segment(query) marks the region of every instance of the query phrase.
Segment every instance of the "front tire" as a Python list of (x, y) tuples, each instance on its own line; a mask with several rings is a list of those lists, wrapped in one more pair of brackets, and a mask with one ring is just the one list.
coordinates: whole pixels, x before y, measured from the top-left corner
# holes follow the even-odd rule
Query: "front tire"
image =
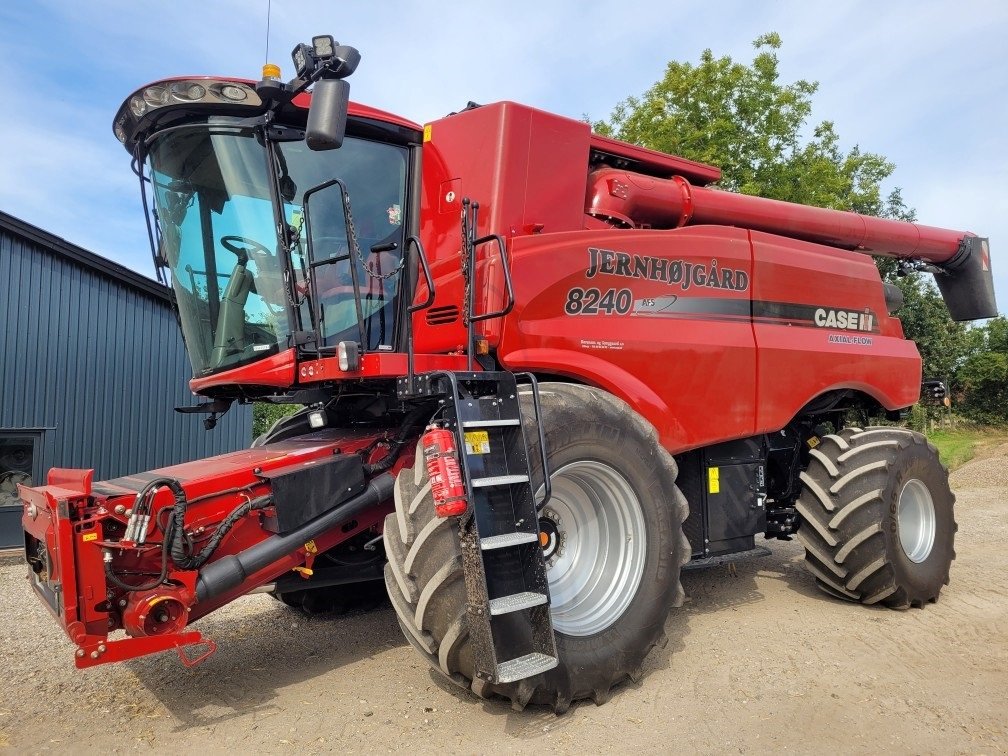
[[(607, 699), (611, 688), (628, 677), (636, 679), (645, 656), (664, 636), (663, 625), (671, 608), (682, 604), (683, 593), (679, 580), (680, 568), (691, 553), (681, 527), (689, 509), (675, 482), (677, 470), (674, 460), (658, 443), (656, 431), (623, 402), (597, 389), (549, 382), (540, 387), (542, 417), (553, 480), (553, 498), (542, 511), (541, 526), (547, 534), (548, 569), (559, 665), (551, 671), (515, 683), (490, 686), (476, 679), (465, 616), (466, 597), (456, 520), (436, 518), (422, 454), (412, 470), (400, 472), (395, 489), (396, 511), (387, 517), (384, 530), (387, 557), (386, 586), (406, 637), (435, 669), (484, 698), (495, 693), (509, 698), (518, 709), (530, 702), (549, 705), (560, 714), (574, 701), (591, 697), (599, 704)], [(533, 417), (531, 398), (522, 394), (523, 417)], [(524, 431), (530, 440), (537, 436), (530, 420)], [(533, 479), (542, 476), (533, 464)]]
[(939, 461), (936, 449), (920, 434), (898, 428), (878, 427), (863, 429), (850, 429), (824, 436), (820, 445), (811, 451), (809, 468), (801, 474), (803, 485), (796, 507), (802, 521), (797, 536), (806, 549), (806, 565), (821, 589), (838, 598), (901, 609), (936, 601), (943, 585), (948, 584), (950, 566), (955, 557), (954, 536), (957, 529), (953, 509), (955, 498), (948, 485), (948, 472)]

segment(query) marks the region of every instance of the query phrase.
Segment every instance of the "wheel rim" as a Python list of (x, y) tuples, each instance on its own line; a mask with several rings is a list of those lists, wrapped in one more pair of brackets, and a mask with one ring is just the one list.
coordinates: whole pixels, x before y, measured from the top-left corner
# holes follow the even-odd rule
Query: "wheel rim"
[(636, 594), (643, 573), (646, 548), (644, 518), (638, 498), (627, 480), (612, 467), (598, 461), (578, 461), (556, 470), (551, 476), (552, 496), (542, 514), (542, 533), (549, 533), (543, 542), (547, 563), (553, 625), (556, 631), (573, 636), (585, 636), (597, 633), (612, 625), (625, 611)]
[(903, 487), (899, 496), (897, 519), (901, 545), (907, 557), (914, 563), (920, 563), (927, 559), (932, 550), (935, 538), (936, 520), (933, 499), (927, 486), (918, 479), (910, 479)]

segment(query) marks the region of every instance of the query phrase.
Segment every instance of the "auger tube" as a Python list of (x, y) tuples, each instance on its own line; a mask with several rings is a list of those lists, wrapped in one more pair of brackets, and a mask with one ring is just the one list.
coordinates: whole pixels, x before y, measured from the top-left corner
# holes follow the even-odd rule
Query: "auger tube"
[(735, 226), (867, 254), (911, 260), (933, 273), (954, 320), (970, 320), (997, 316), (987, 241), (971, 233), (864, 215), (853, 212), (814, 207), (693, 185), (680, 175), (666, 179), (604, 167), (589, 174), (585, 211), (590, 215), (624, 227), (672, 228), (703, 224)]
[(197, 581), (196, 592), (198, 601), (206, 601), (239, 585), (248, 577), (272, 563), (304, 546), (304, 544), (360, 512), (391, 498), (393, 494), (394, 478), (387, 474), (381, 474), (371, 480), (363, 492), (345, 503), (284, 535), (274, 535), (237, 554), (226, 556), (204, 567)]

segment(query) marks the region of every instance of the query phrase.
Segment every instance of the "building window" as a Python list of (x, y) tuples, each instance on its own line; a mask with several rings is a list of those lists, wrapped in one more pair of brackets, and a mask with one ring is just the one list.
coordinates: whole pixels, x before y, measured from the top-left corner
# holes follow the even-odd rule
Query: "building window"
[(0, 548), (22, 545), (20, 519), (22, 507), (18, 495), (18, 484), (30, 485), (39, 481), (34, 480), (36, 462), (38, 458), (40, 434), (21, 431), (0, 431)]

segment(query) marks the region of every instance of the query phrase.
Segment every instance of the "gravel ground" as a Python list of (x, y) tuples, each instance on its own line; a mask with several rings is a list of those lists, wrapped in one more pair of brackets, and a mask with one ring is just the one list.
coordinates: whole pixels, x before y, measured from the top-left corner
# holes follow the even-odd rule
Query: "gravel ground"
[(639, 684), (620, 688), (607, 705), (579, 704), (561, 718), (538, 708), (515, 713), (505, 703), (480, 701), (435, 678), (403, 639), (389, 607), (358, 615), (307, 618), (262, 594), (242, 599), (197, 623), (221, 648), (213, 658), (190, 671), (172, 653), (76, 672), (71, 645), (24, 582), (25, 568), (10, 558), (0, 565), (0, 613), (8, 620), (0, 630), (4, 683), (0, 692), (0, 749), (12, 752), (109, 752), (143, 750), (274, 752), (378, 751), (461, 752), (559, 750), (585, 752), (839, 752), (987, 753), (1008, 751), (1008, 589), (1008, 448), (1005, 444), (952, 474), (960, 526), (951, 583), (935, 606), (903, 612), (855, 606), (821, 597), (801, 565), (801, 549), (794, 543), (773, 543), (773, 555), (684, 574), (688, 603), (668, 621), (669, 645), (649, 657), (649, 673)]

